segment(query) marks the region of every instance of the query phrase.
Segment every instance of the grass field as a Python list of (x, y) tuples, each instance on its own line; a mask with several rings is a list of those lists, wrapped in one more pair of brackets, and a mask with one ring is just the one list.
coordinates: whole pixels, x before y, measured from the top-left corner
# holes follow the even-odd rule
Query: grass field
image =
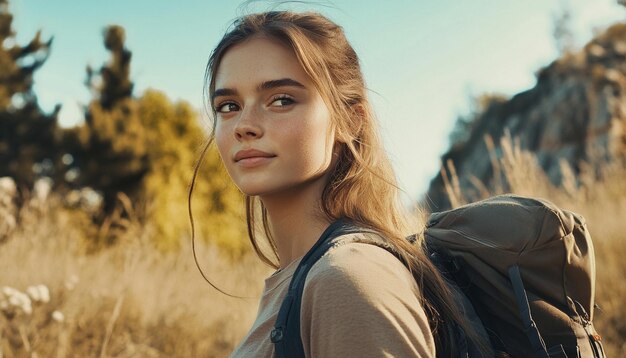
[(78, 222), (76, 213), (65, 210), (53, 194), (43, 202), (34, 202), (21, 211), (19, 224), (0, 248), (0, 289), (8, 286), (24, 293), (29, 286), (46, 285), (50, 299), (38, 302), (31, 298), (31, 314), (26, 314), (21, 306), (10, 305), (0, 313), (0, 357), (226, 357), (252, 322), (263, 280), (269, 272), (251, 254), (234, 262), (221, 256), (217, 249), (201, 244), (196, 247), (202, 267), (217, 285), (228, 292), (252, 298), (230, 298), (218, 292), (202, 279), (194, 263), (189, 243), (185, 242), (179, 251), (166, 253), (157, 250), (149, 242), (150, 228), (128, 223), (123, 235), (114, 246), (94, 251), (85, 242), (84, 229)]
[[(94, 250), (89, 244), (89, 238), (98, 228), (89, 227), (89, 221), (81, 211), (67, 209), (56, 194), (35, 196), (18, 214), (7, 200), (0, 198), (0, 211), (5, 224), (0, 228), (0, 357), (224, 357), (234, 348), (252, 322), (264, 278), (271, 272), (251, 254), (232, 261), (215, 248), (202, 244), (197, 247), (202, 267), (217, 285), (228, 292), (249, 298), (232, 298), (219, 293), (203, 280), (194, 264), (189, 243), (185, 240), (177, 252), (162, 252), (151, 246), (151, 227), (129, 220), (118, 224), (123, 228), (115, 246)], [(485, 191), (485, 195), (508, 191), (547, 198), (562, 206), (584, 215), (594, 239), (597, 261), (597, 302), (603, 310), (596, 312), (595, 323), (603, 337), (608, 356), (617, 357), (626, 354), (626, 307), (623, 303), (626, 296), (626, 220), (626, 168), (622, 165), (605, 165), (599, 179), (590, 168), (584, 168), (577, 180), (565, 169), (565, 180), (561, 186), (552, 186), (537, 167), (533, 156), (520, 150), (510, 140), (503, 142), (504, 156), (497, 160), (505, 185)], [(464, 194), (455, 188), (455, 177), (449, 180), (449, 193), (458, 205), (464, 202)]]

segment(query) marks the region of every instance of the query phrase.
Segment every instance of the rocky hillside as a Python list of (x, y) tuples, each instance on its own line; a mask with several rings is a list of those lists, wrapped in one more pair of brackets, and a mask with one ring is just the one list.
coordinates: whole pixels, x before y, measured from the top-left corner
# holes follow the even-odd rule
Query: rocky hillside
[[(442, 157), (442, 163), (453, 162), (462, 192), (470, 199), (480, 199), (476, 183), (481, 182), (489, 189), (493, 184), (493, 170), (489, 155), (500, 155), (499, 139), (507, 133), (519, 140), (521, 148), (533, 152), (540, 164), (553, 182), (558, 185), (561, 179), (561, 166), (564, 161), (577, 173), (582, 162), (598, 164), (607, 160), (624, 160), (626, 156), (626, 24), (615, 24), (590, 42), (580, 51), (563, 56), (538, 72), (536, 85), (531, 89), (518, 94), (507, 100), (493, 100), (468, 124), (468, 131), (462, 140), (458, 140)], [(441, 210), (451, 207), (446, 195), (442, 176), (438, 175), (431, 181), (428, 193), (428, 206), (433, 210)], [(486, 136), (493, 139), (491, 150)]]

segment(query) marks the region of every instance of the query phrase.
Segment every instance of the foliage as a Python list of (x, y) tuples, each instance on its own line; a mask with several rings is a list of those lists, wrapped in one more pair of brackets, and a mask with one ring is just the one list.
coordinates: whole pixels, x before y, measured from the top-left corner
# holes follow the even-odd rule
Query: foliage
[(12, 28), (13, 17), (9, 10), (8, 0), (0, 0), (0, 45), (0, 81), (1, 85), (0, 90), (0, 109), (5, 110), (11, 107), (13, 101), (19, 101), (18, 108), (28, 103), (35, 101), (34, 95), (32, 91), (32, 81), (33, 73), (42, 66), (48, 56), (52, 39), (44, 43), (41, 39), (41, 34), (39, 31), (32, 40), (25, 46), (20, 46), (15, 43), (15, 34)]
[(111, 60), (100, 68), (97, 75), (88, 67), (87, 83), (95, 96), (86, 110), (85, 122), (81, 126), (65, 131), (64, 146), (73, 157), (73, 167), (80, 173), (73, 184), (79, 187), (89, 186), (103, 193), (104, 200), (104, 214), (112, 214), (118, 192), (123, 192), (133, 200), (138, 200), (142, 179), (149, 170), (148, 149), (145, 134), (146, 130), (137, 114), (137, 103), (132, 97), (132, 84), (129, 79), (131, 53), (124, 46), (125, 37), (123, 28), (117, 26), (110, 26), (104, 31), (105, 47), (111, 52)]
[[(148, 211), (149, 218), (155, 225), (163, 245), (178, 245), (180, 237), (189, 231), (189, 220), (187, 214), (187, 191), (192, 178), (192, 169), (199, 156), (198, 152), (206, 135), (198, 123), (196, 114), (186, 102), (171, 103), (162, 93), (150, 89), (138, 101), (138, 115), (143, 126), (147, 131), (148, 160), (151, 165), (142, 187), (143, 196), (151, 205)], [(197, 183), (193, 198), (193, 209), (196, 216), (196, 226), (199, 236), (228, 249), (231, 254), (241, 254), (247, 246), (243, 241), (245, 230), (241, 216), (243, 212), (243, 203), (241, 195), (228, 178), (216, 149), (211, 147), (204, 159), (203, 165), (197, 178)]]
[(9, 10), (8, 0), (0, 0), (0, 176), (11, 176), (16, 180), (19, 188), (32, 187), (36, 178), (43, 175), (54, 177), (60, 173), (56, 169), (60, 163), (59, 147), (60, 131), (57, 124), (58, 107), (49, 115), (44, 114), (38, 106), (36, 97), (32, 89), (34, 72), (42, 66), (48, 57), (52, 40), (43, 41), (39, 31), (27, 45), (22, 46), (15, 43), (15, 34), (12, 28), (13, 17)]
[[(85, 216), (85, 208), (69, 209), (65, 203), (68, 197), (51, 191), (48, 196), (34, 195), (19, 211), (18, 226), (13, 228), (7, 241), (0, 241), (0, 357), (226, 357), (245, 333), (255, 316), (257, 298), (268, 270), (252, 254), (244, 255), (235, 264), (215, 246), (199, 242), (196, 247), (200, 263), (205, 271), (220, 287), (233, 294), (251, 297), (247, 299), (233, 299), (217, 292), (203, 280), (193, 262), (189, 242), (183, 242), (179, 250), (164, 252), (155, 247), (152, 236), (156, 233), (151, 224), (141, 223), (132, 215), (112, 225), (120, 227), (115, 244), (92, 251), (92, 234), (101, 229)], [(38, 288), (38, 295), (34, 295), (34, 288)]]
[[(65, 131), (65, 146), (75, 159), (73, 165), (80, 173), (74, 185), (81, 187), (89, 186), (102, 193), (104, 202), (101, 221), (105, 222), (108, 217), (122, 213), (118, 204), (118, 193), (124, 193), (135, 206), (139, 220), (153, 223), (156, 234), (154, 238), (163, 249), (177, 247), (189, 231), (189, 220), (187, 214), (187, 192), (193, 168), (203, 141), (206, 136), (199, 123), (197, 113), (185, 102), (171, 103), (164, 94), (154, 90), (147, 90), (139, 99), (132, 96), (133, 85), (129, 78), (131, 53), (124, 45), (124, 30), (118, 26), (110, 26), (104, 31), (105, 47), (111, 52), (111, 60), (96, 73), (88, 67), (88, 83), (94, 94), (94, 100), (88, 105), (85, 124)], [(200, 219), (196, 221), (199, 236), (228, 248), (233, 255), (239, 255), (246, 249), (243, 240), (245, 232), (240, 215), (243, 203), (239, 194), (227, 178), (216, 151), (212, 149), (207, 156), (204, 170), (200, 173), (194, 208)], [(111, 241), (114, 237), (106, 230), (101, 233), (107, 241)]]
[[(182, 243), (180, 250), (164, 252), (155, 248), (151, 237), (156, 232), (150, 223), (141, 223), (132, 217), (122, 225), (114, 245), (89, 253), (92, 233), (99, 230), (85, 215), (85, 209), (69, 209), (62, 203), (68, 199), (54, 192), (46, 196), (33, 189), (34, 196), (19, 212), (18, 225), (10, 229), (8, 240), (0, 243), (0, 285), (12, 287), (24, 294), (31, 286), (48, 288), (49, 300), (32, 299), (31, 314), (24, 313), (25, 302), (0, 310), (0, 356), (74, 357), (126, 357), (131, 356), (154, 357), (226, 357), (242, 338), (253, 321), (263, 280), (270, 273), (251, 252), (236, 261), (227, 260), (217, 247), (198, 242), (200, 264), (218, 286), (233, 294), (249, 297), (245, 299), (232, 299), (220, 294), (202, 281), (192, 260), (189, 243)], [(577, 183), (569, 170), (560, 186), (553, 186), (545, 177), (532, 154), (522, 151), (513, 139), (505, 138), (502, 147), (506, 149), (498, 160), (508, 184), (484, 189), (486, 195), (509, 191), (548, 198), (559, 205), (584, 215), (594, 240), (597, 270), (596, 301), (602, 309), (595, 312), (594, 322), (603, 339), (608, 356), (622, 356), (626, 349), (626, 324), (622, 319), (626, 314), (624, 307), (626, 264), (621, 255), (626, 251), (626, 222), (617, 219), (626, 215), (626, 166), (607, 163), (600, 178), (584, 169)], [(11, 185), (1, 185), (9, 194), (13, 193)], [(463, 203), (463, 193), (456, 193), (459, 204)], [(17, 208), (8, 207), (6, 211), (16, 213)]]
[(111, 25), (106, 28), (104, 32), (104, 46), (111, 54), (111, 58), (108, 64), (101, 67), (96, 77), (94, 70), (89, 66), (87, 68), (87, 85), (92, 89), (101, 107), (106, 110), (110, 110), (120, 102), (131, 97), (133, 88), (133, 84), (130, 79), (130, 67), (131, 53), (125, 46), (125, 31), (121, 26), (115, 25)]

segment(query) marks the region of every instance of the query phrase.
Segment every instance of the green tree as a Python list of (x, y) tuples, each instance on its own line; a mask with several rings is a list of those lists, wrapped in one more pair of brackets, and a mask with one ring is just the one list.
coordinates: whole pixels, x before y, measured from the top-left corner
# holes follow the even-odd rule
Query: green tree
[(130, 79), (130, 68), (131, 52), (125, 46), (125, 31), (121, 26), (111, 25), (104, 30), (104, 46), (111, 54), (111, 59), (108, 65), (102, 66), (97, 75), (93, 69), (89, 66), (87, 68), (87, 85), (93, 90), (98, 103), (104, 110), (109, 110), (128, 99), (132, 97), (133, 84)]
[[(191, 181), (194, 165), (206, 135), (199, 123), (198, 117), (189, 104), (182, 102), (173, 103), (163, 94), (154, 90), (148, 90), (139, 98), (133, 98), (130, 70), (131, 53), (124, 45), (125, 37), (123, 27), (111, 26), (105, 30), (105, 46), (111, 54), (111, 60), (98, 71), (87, 68), (87, 83), (93, 94), (93, 98), (86, 110), (86, 119), (84, 124), (66, 131), (65, 146), (74, 157), (74, 169), (80, 173), (75, 183), (79, 186), (89, 186), (103, 193), (104, 205), (102, 220), (116, 209), (118, 192), (126, 194), (134, 204), (141, 220), (155, 230), (155, 239), (158, 245), (164, 248), (176, 247), (189, 231), (189, 220), (187, 214), (187, 192)], [(228, 179), (216, 150), (211, 148), (205, 159), (203, 169), (198, 178), (197, 190), (194, 196), (194, 211), (199, 217), (197, 221), (197, 235), (213, 242), (233, 253), (241, 252), (244, 246), (245, 228), (242, 224), (243, 202), (241, 195)]]
[(92, 91), (94, 97), (86, 109), (85, 123), (66, 132), (64, 138), (65, 147), (74, 156), (74, 168), (80, 172), (75, 183), (79, 186), (89, 186), (101, 192), (104, 200), (104, 214), (110, 214), (115, 206), (118, 192), (123, 192), (133, 199), (138, 197), (142, 180), (149, 168), (144, 128), (137, 114), (137, 103), (132, 97), (133, 84), (130, 80), (130, 68), (131, 52), (124, 47), (125, 35), (123, 27), (113, 25), (106, 28), (104, 32), (104, 45), (111, 55), (111, 60), (97, 71), (87, 67), (87, 85)]
[(12, 27), (13, 17), (9, 10), (8, 0), (0, 0), (0, 176), (10, 176), (14, 178), (19, 187), (31, 187), (37, 176), (47, 176), (54, 177), (60, 174), (55, 168), (60, 164), (58, 147), (60, 135), (60, 130), (57, 123), (58, 105), (52, 114), (44, 114), (39, 107), (33, 89), (33, 75), (44, 63), (48, 57), (52, 40), (42, 41), (40, 31), (25, 47), (15, 43), (15, 34)]
[[(155, 226), (158, 243), (165, 247), (178, 245), (180, 239), (189, 233), (189, 222), (187, 214), (187, 194), (192, 177), (194, 164), (199, 157), (199, 151), (206, 137), (205, 132), (199, 124), (198, 117), (189, 104), (183, 102), (171, 103), (160, 91), (148, 90), (138, 100), (138, 115), (147, 131), (146, 136), (150, 169), (143, 184), (143, 196), (148, 204), (147, 219)], [(216, 244), (232, 253), (242, 252), (246, 246), (244, 242), (245, 230), (242, 219), (243, 209), (243, 196), (228, 178), (216, 149), (212, 147), (208, 151), (196, 181), (196, 189), (192, 200), (195, 217), (196, 233), (199, 237)]]

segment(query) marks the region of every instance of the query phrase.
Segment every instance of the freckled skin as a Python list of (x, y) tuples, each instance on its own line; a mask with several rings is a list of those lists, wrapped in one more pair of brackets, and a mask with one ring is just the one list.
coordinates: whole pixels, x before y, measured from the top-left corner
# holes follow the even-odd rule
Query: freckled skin
[[(291, 49), (277, 41), (263, 37), (255, 37), (230, 48), (221, 59), (215, 78), (215, 88), (234, 90), (231, 94), (217, 96), (212, 102), (217, 111), (215, 138), (218, 149), (229, 175), (241, 191), (249, 195), (267, 196), (297, 190), (323, 180), (331, 164), (334, 138), (330, 111)], [(256, 149), (276, 156), (252, 167), (246, 167), (234, 161), (234, 156), (238, 151), (251, 148)], [(282, 79), (291, 79), (305, 86), (284, 86), (260, 90), (258, 86), (262, 83)]]

